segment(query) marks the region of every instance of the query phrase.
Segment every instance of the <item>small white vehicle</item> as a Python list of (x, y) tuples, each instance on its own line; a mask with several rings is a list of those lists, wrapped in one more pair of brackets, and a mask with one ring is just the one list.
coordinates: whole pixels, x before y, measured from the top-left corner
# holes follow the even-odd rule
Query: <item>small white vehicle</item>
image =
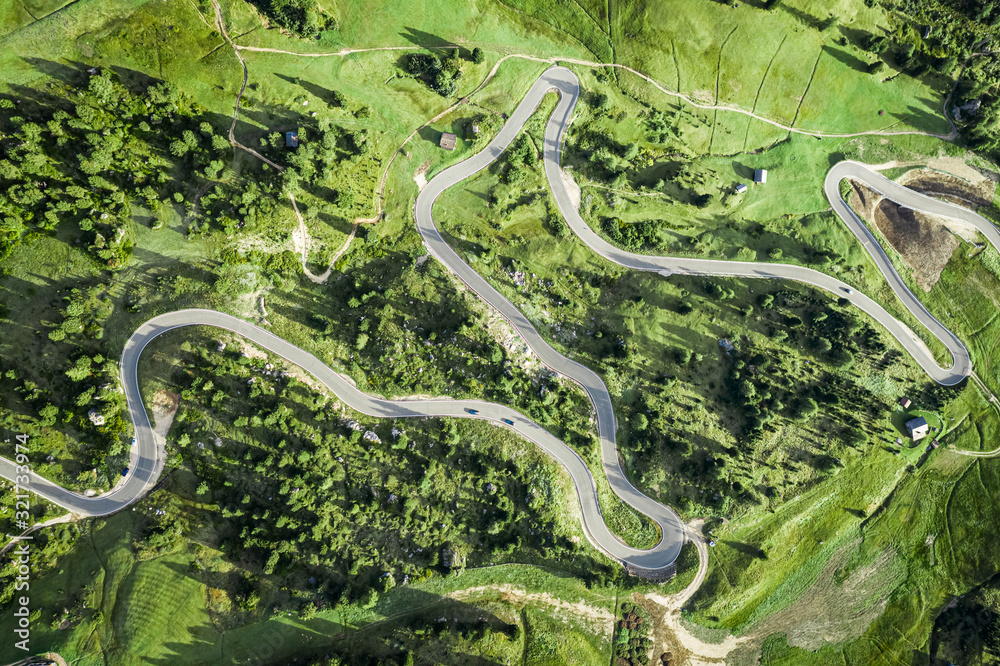
[(131, 446), (135, 446), (137, 441), (136, 438), (132, 438), (131, 441)]

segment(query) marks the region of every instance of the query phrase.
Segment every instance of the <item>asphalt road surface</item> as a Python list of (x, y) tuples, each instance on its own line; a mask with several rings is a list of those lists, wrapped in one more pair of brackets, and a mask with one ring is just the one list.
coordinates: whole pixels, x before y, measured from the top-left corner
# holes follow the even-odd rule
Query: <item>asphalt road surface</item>
[[(137, 441), (137, 463), (116, 490), (99, 497), (85, 497), (64, 489), (34, 474), (24, 487), (76, 513), (91, 516), (109, 515), (139, 499), (154, 485), (163, 465), (157, 454), (156, 439), (140, 396), (137, 373), (140, 353), (151, 340), (169, 330), (190, 325), (212, 326), (232, 331), (305, 369), (354, 409), (371, 416), (387, 418), (426, 417), (481, 418), (509, 428), (540, 446), (568, 470), (578, 494), (585, 531), (591, 542), (609, 556), (639, 572), (655, 572), (673, 564), (684, 540), (684, 527), (673, 510), (640, 493), (628, 480), (620, 467), (615, 436), (617, 425), (609, 392), (597, 373), (559, 353), (546, 343), (522, 313), (464, 262), (439, 233), (432, 218), (432, 206), (440, 194), (491, 164), (513, 140), (546, 94), (555, 89), (561, 96), (545, 130), (544, 165), (548, 183), (570, 228), (598, 254), (623, 266), (669, 276), (673, 274), (797, 280), (846, 298), (885, 327), (937, 383), (956, 385), (972, 372), (968, 351), (958, 338), (935, 319), (908, 289), (865, 224), (842, 201), (838, 188), (842, 178), (857, 179), (902, 206), (971, 222), (1000, 250), (1000, 234), (987, 220), (969, 210), (924, 196), (897, 184), (855, 162), (841, 162), (832, 168), (823, 186), (835, 212), (859, 239), (907, 309), (951, 350), (953, 365), (942, 369), (911, 330), (862, 293), (848, 289), (848, 284), (815, 270), (791, 265), (638, 255), (614, 247), (595, 234), (574, 209), (559, 173), (561, 141), (580, 93), (577, 77), (568, 69), (553, 66), (537, 80), (495, 139), (480, 153), (439, 173), (419, 194), (415, 207), (416, 224), (430, 252), (513, 325), (540, 360), (553, 370), (578, 382), (590, 397), (596, 411), (604, 471), (613, 489), (622, 499), (657, 523), (663, 538), (652, 550), (638, 550), (627, 546), (610, 532), (602, 517), (591, 472), (578, 454), (537, 424), (508, 407), (477, 401), (445, 400), (390, 401), (365, 394), (315, 356), (261, 328), (224, 313), (208, 310), (184, 310), (162, 315), (143, 324), (126, 343), (120, 367)], [(16, 469), (11, 461), (0, 458), (0, 475), (13, 481)]]

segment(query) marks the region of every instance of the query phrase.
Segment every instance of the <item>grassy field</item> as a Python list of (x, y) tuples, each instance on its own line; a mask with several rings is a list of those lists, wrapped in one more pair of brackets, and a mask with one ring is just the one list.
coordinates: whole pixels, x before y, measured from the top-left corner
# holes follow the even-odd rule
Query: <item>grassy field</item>
[[(598, 61), (628, 64), (704, 104), (726, 104), (744, 108), (787, 125), (830, 132), (847, 132), (888, 128), (896, 130), (908, 127), (943, 133), (950, 129), (939, 113), (949, 84), (942, 78), (895, 77), (889, 83), (881, 80), (896, 74), (892, 69), (877, 75), (866, 74), (871, 56), (857, 48), (862, 39), (891, 25), (883, 9), (867, 6), (859, 0), (842, 0), (819, 9), (805, 2), (787, 2), (769, 12), (747, 2), (738, 8), (722, 3), (688, 3), (666, 6), (628, 2), (610, 8), (570, 2), (544, 4), (529, 0), (517, 0), (512, 6), (580, 38)], [(718, 114), (722, 124), (709, 143), (719, 152), (737, 152), (747, 132), (746, 119)], [(842, 104), (843, 99), (853, 99), (852, 105)]]

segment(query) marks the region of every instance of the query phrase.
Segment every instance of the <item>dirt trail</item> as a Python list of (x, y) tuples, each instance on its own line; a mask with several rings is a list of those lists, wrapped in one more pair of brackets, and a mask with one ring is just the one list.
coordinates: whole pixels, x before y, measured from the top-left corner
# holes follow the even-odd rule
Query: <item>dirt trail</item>
[(651, 593), (641, 596), (661, 609), (660, 615), (653, 617), (654, 631), (654, 663), (662, 653), (671, 653), (671, 664), (683, 664), (694, 666), (725, 663), (725, 659), (731, 652), (750, 638), (729, 636), (720, 643), (709, 643), (693, 635), (681, 622), (681, 610), (702, 585), (707, 574), (708, 566), (708, 553), (706, 541), (700, 532), (705, 520), (697, 519), (688, 524), (687, 536), (695, 545), (699, 558), (699, 567), (694, 579), (685, 589), (676, 594), (668, 596)]
[(248, 69), (239, 49), (229, 36), (221, 12), (218, 0), (212, 0), (216, 27), (231, 46), (243, 69), (243, 78), (241, 87), (237, 97), (228, 136), (231, 145), (253, 155), (279, 171), (284, 171), (284, 167), (273, 162), (255, 150), (240, 143), (235, 139), (234, 130), (238, 118), (241, 101), (248, 81)]
[(298, 222), (298, 229), (292, 233), (292, 239), (295, 250), (301, 257), (302, 268), (307, 278), (317, 284), (325, 283), (330, 276), (336, 262), (349, 248), (356, 234), (359, 222), (355, 222), (347, 238), (342, 246), (332, 257), (325, 272), (319, 275), (312, 273), (307, 266), (309, 247), (309, 236), (306, 224), (297, 206), (297, 202), (291, 192), (287, 192)]
[[(948, 140), (954, 139), (957, 135), (957, 130), (947, 114), (942, 114), (951, 127), (951, 131), (945, 134), (930, 133), (918, 130), (902, 131), (889, 131), (888, 127), (880, 130), (873, 130), (851, 133), (835, 133), (800, 129), (779, 122), (745, 109), (725, 104), (699, 102), (695, 100), (697, 91), (690, 96), (667, 87), (640, 71), (626, 65), (615, 63), (604, 63), (560, 56), (546, 57), (529, 54), (515, 53), (508, 53), (497, 62), (497, 66), (508, 58), (518, 58), (553, 64), (566, 63), (589, 67), (609, 67), (621, 69), (641, 78), (652, 85), (664, 94), (677, 98), (691, 105), (704, 110), (727, 111), (742, 114), (786, 131), (814, 137), (853, 137), (869, 135), (899, 136), (904, 135), (926, 135)], [(336, 52), (324, 53), (304, 53), (261, 47), (234, 45), (235, 49), (241, 50), (273, 53), (301, 57), (343, 57), (355, 53), (386, 51), (411, 50), (418, 48), (430, 50), (451, 49), (458, 45), (441, 46), (379, 47), (359, 49), (346, 48)], [(945, 107), (952, 97), (950, 93), (945, 101)], [(491, 72), (487, 80), (495, 73)]]

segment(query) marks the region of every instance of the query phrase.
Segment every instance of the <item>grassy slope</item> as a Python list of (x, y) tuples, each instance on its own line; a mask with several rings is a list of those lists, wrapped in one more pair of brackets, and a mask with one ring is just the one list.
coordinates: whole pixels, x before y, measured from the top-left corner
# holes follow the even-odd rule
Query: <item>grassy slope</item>
[(995, 393), (998, 389), (998, 346), (996, 342), (1000, 337), (997, 309), (1000, 305), (996, 295), (1000, 293), (1000, 253), (980, 238), (983, 249), (976, 252), (967, 242), (957, 247), (939, 279), (928, 293), (918, 287), (912, 278), (912, 272), (875, 226), (870, 224), (876, 236), (908, 286), (935, 315), (957, 334), (970, 349), (975, 371)]
[[(748, 109), (785, 124), (831, 132), (846, 132), (904, 126), (937, 132), (949, 131), (938, 110), (948, 89), (945, 80), (900, 77), (889, 83), (880, 83), (892, 70), (873, 76), (864, 72), (870, 57), (853, 46), (861, 36), (882, 30), (888, 23), (882, 10), (868, 7), (860, 0), (841, 0), (820, 10), (807, 2), (787, 2), (771, 12), (744, 2), (738, 9), (722, 3), (694, 2), (666, 4), (627, 2), (600, 8), (574, 2), (540, 3), (533, 0), (519, 0), (511, 6), (579, 37), (597, 59), (634, 66), (674, 89), (693, 96), (704, 103), (724, 103)], [(746, 134), (746, 118), (720, 115), (718, 152), (735, 152)], [(840, 21), (822, 34), (817, 28), (832, 13)], [(853, 95), (850, 106), (842, 102)]]

